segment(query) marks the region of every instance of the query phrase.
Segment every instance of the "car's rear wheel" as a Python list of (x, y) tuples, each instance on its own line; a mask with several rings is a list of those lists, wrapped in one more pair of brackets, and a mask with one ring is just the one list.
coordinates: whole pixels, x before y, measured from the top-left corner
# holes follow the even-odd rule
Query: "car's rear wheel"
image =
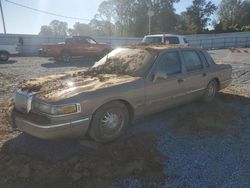
[(91, 138), (98, 142), (103, 142), (103, 143), (111, 141), (119, 137), (124, 131), (128, 125), (129, 121), (129, 113), (127, 107), (122, 103), (118, 101), (114, 101), (106, 104), (101, 107), (94, 113), (89, 131), (89, 134)]
[(215, 97), (217, 93), (218, 89), (218, 84), (216, 80), (211, 80), (213, 81), (210, 81), (206, 88), (203, 98), (203, 101), (207, 102), (211, 102)]
[(61, 58), (63, 62), (67, 63), (71, 62), (72, 58), (71, 54), (69, 54), (71, 53), (67, 51), (63, 51), (61, 54)]
[(4, 51), (2, 52), (0, 52), (0, 61), (8, 61), (9, 57), (9, 53)]

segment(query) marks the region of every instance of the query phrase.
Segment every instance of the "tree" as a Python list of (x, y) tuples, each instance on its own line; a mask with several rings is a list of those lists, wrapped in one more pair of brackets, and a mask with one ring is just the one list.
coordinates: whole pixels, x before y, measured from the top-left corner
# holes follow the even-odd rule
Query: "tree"
[(250, 1), (248, 0), (246, 0), (242, 2), (241, 7), (241, 11), (240, 9), (241, 14), (241, 18), (240, 25), (245, 26), (250, 25)]
[(188, 24), (188, 19), (187, 12), (183, 11), (185, 12), (181, 12), (180, 15), (176, 15), (176, 16), (177, 23), (175, 29), (176, 33), (182, 34), (186, 34), (188, 33), (187, 30), (188, 26), (187, 22)]
[(241, 18), (241, 0), (222, 0), (219, 6), (219, 19), (221, 23), (224, 30), (226, 30), (233, 27), (238, 23)]
[(248, 0), (243, 1), (239, 0), (222, 0), (222, 1), (219, 6), (219, 23), (221, 24), (223, 32), (245, 31), (247, 31), (249, 30), (250, 20), (250, 1)]
[(191, 6), (187, 8), (188, 24), (188, 32), (191, 33), (199, 33), (203, 32), (211, 19), (210, 16), (216, 11), (217, 7), (211, 1), (207, 2), (205, 1), (207, 0), (193, 0), (192, 4)]
[(113, 34), (114, 26), (115, 25), (108, 21), (105, 21), (99, 20), (95, 18), (90, 21), (89, 25), (91, 28), (94, 35), (103, 36), (112, 36)]
[(177, 17), (175, 13), (174, 4), (179, 2), (179, 0), (160, 0), (156, 1), (154, 0), (150, 3), (152, 4), (152, 8), (155, 14), (152, 18), (152, 28), (153, 32), (171, 32), (175, 31), (175, 27), (178, 25), (177, 22)]
[(53, 31), (52, 30), (49, 26), (45, 25), (44, 25), (42, 26), (41, 26), (40, 30), (39, 35), (48, 36), (52, 36), (53, 35)]
[(70, 36), (75, 36), (86, 35), (90, 35), (94, 34), (92, 32), (91, 26), (90, 28), (89, 24), (87, 24), (76, 22), (73, 27), (73, 29), (69, 29), (68, 32)]
[(52, 20), (54, 21), (50, 22), (50, 25), (49, 25), (52, 30), (54, 35), (59, 36), (67, 36), (68, 26), (69, 25), (65, 22), (64, 22), (57, 20)]
[(56, 36), (67, 36), (68, 28), (68, 24), (65, 22), (63, 22), (58, 20), (54, 20), (50, 22), (49, 26), (46, 25), (42, 26), (41, 27), (39, 34), (39, 35)]
[(118, 35), (125, 36), (142, 36), (148, 33), (148, 17), (147, 13), (150, 7), (156, 14), (152, 17), (152, 32), (165, 32), (174, 31), (177, 24), (177, 18), (173, 4), (179, 2), (179, 0), (106, 0), (101, 3), (99, 7), (97, 17), (92, 21), (100, 25), (101, 21), (106, 21), (106, 24), (110, 23), (114, 23), (114, 27), (112, 27), (114, 33)]

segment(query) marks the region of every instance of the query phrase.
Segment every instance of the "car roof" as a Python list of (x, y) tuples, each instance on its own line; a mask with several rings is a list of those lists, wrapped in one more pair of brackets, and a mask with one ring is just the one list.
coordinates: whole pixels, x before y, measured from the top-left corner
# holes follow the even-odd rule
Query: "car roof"
[(136, 44), (138, 45), (133, 45), (125, 47), (125, 48), (136, 49), (143, 49), (151, 51), (154, 51), (160, 53), (162, 51), (169, 49), (189, 49), (198, 50), (196, 49), (200, 50), (197, 48), (189, 47), (184, 45), (178, 44), (170, 44), (172, 45), (164, 44)]
[(152, 35), (147, 35), (144, 37), (156, 37), (169, 36), (180, 37), (184, 37), (180, 35), (170, 34), (154, 34)]

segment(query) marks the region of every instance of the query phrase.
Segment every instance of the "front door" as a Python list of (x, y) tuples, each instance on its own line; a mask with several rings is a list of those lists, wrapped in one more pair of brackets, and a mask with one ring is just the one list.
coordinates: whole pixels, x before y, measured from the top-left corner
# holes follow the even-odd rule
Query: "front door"
[(165, 78), (158, 78), (150, 79), (146, 80), (145, 86), (146, 98), (146, 106), (145, 113), (151, 113), (159, 111), (164, 109), (169, 106), (173, 105), (178, 99), (179, 94), (180, 96), (181, 86), (180, 88), (182, 77), (182, 66), (180, 56), (180, 54), (178, 50), (171, 50), (173, 51), (168, 51), (161, 54), (158, 59), (154, 68), (152, 75), (157, 75), (157, 72), (161, 72), (161, 74), (165, 74)]

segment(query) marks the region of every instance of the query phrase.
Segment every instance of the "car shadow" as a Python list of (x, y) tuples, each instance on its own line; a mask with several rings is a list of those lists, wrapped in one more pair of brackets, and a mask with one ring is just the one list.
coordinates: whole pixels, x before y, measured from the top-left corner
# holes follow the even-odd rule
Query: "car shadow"
[(7, 61), (0, 61), (0, 65), (3, 64), (12, 64), (17, 63), (17, 60), (9, 60)]
[(133, 134), (136, 132), (153, 132), (156, 134), (161, 134), (167, 130), (168, 134), (174, 137), (178, 136), (181, 137), (201, 137), (208, 138), (213, 136), (218, 137), (226, 135), (230, 135), (235, 137), (239, 137), (243, 133), (245, 128), (242, 122), (242, 118), (247, 117), (250, 112), (250, 98), (247, 97), (219, 92), (215, 100), (209, 103), (207, 103), (200, 101), (191, 102), (187, 104), (182, 105), (145, 117), (136, 121), (131, 128), (126, 134)]

